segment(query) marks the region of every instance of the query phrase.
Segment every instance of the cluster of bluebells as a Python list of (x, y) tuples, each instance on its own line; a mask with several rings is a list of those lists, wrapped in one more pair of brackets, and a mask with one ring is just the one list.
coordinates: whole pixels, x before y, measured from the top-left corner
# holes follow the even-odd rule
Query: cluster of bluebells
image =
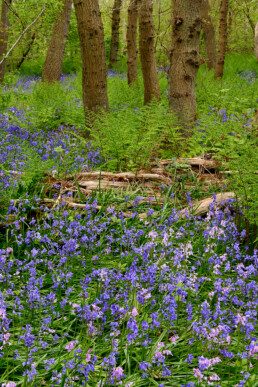
[(16, 83), (9, 85), (3, 86), (3, 93), (5, 93), (11, 91), (14, 93), (17, 92), (28, 93), (32, 91), (34, 86), (40, 81), (40, 77), (35, 75), (29, 75), (27, 76), (20, 76), (16, 82)]
[[(41, 77), (37, 75), (20, 75), (15, 83), (13, 83), (9, 85), (5, 85), (2, 89), (3, 93), (10, 92), (14, 93), (16, 92), (21, 93), (25, 93), (27, 94), (33, 91), (35, 85), (39, 83), (41, 79)], [(76, 74), (62, 74), (60, 78), (60, 83), (61, 81), (64, 86), (65, 87), (71, 89), (72, 85), (73, 85)]]
[[(224, 109), (219, 108), (210, 106), (208, 114), (204, 114), (200, 119), (196, 120), (195, 124), (197, 129), (194, 134), (194, 136), (202, 147), (210, 148), (210, 143), (214, 141), (214, 134), (216, 131), (216, 137), (219, 137), (221, 142), (220, 149), (223, 143), (226, 151), (230, 151), (229, 150), (228, 144), (232, 136), (236, 136), (238, 140), (238, 138), (248, 138), (250, 135), (252, 124), (252, 117), (254, 113), (254, 109), (245, 114), (231, 114)], [(216, 148), (216, 142), (215, 145)]]
[[(89, 170), (98, 165), (102, 162), (99, 150), (94, 150), (91, 143), (81, 146), (71, 133), (74, 128), (68, 132), (66, 126), (61, 126), (55, 131), (44, 132), (30, 129), (30, 123), (27, 122), (25, 113), (15, 108), (10, 108), (6, 113), (0, 115), (0, 133), (1, 137), (0, 142), (0, 186), (1, 190), (5, 190), (9, 188), (17, 186), (19, 180), (22, 176), (23, 171), (29, 168), (32, 159), (36, 160), (38, 165), (42, 165), (42, 170), (46, 171), (51, 168), (50, 172), (54, 174), (61, 170), (68, 174), (81, 169)], [(13, 121), (18, 118), (20, 122), (19, 126)]]
[[(234, 114), (230, 114), (225, 110), (227, 109), (222, 109), (215, 107), (210, 106), (208, 115), (214, 117), (213, 125), (218, 125), (219, 123), (223, 123), (224, 125), (227, 121), (232, 127), (232, 123), (236, 123), (239, 122), (246, 128), (250, 127), (251, 123), (251, 121), (250, 114), (251, 116), (253, 109), (250, 113), (242, 114), (241, 116)], [(197, 119), (196, 123), (198, 127), (199, 125), (199, 121)]]
[[(32, 92), (36, 84), (37, 84), (41, 81), (41, 77), (37, 75), (20, 75), (15, 83), (8, 84), (3, 86), (2, 89), (3, 93), (11, 92), (15, 93), (16, 92), (28, 93)], [(61, 74), (60, 81), (65, 88), (70, 91), (74, 86), (74, 82), (77, 75), (78, 74), (74, 73), (69, 74)], [(121, 73), (112, 69), (107, 71), (107, 76), (111, 78), (118, 77), (122, 79), (126, 79), (127, 77), (126, 73)]]
[[(214, 202), (205, 218), (188, 215), (183, 220), (175, 209), (165, 216), (157, 217), (150, 212), (145, 220), (137, 219), (137, 203), (132, 216), (127, 217), (111, 208), (100, 214), (96, 210), (97, 201), (88, 202), (81, 213), (69, 213), (63, 204), (53, 210), (41, 206), (38, 198), (32, 201), (26, 200), (10, 206), (9, 213), (16, 215), (16, 220), (8, 231), (7, 245), (0, 251), (0, 350), (2, 368), (9, 371), (0, 375), (0, 382), (4, 386), (14, 386), (22, 381), (24, 385), (36, 385), (40, 382), (52, 386), (110, 385), (135, 386), (139, 385), (180, 386), (221, 386), (226, 379), (231, 386), (256, 385), (258, 348), (257, 322), (258, 288), (257, 280), (258, 268), (257, 250), (251, 252), (245, 244), (245, 231), (239, 232), (228, 204), (224, 210), (217, 208)], [(34, 218), (33, 213), (42, 212), (41, 220)]]
[(107, 71), (107, 76), (111, 78), (114, 78), (127, 79), (127, 75), (126, 73), (122, 73), (117, 71), (113, 69), (111, 69)]
[(257, 81), (258, 75), (258, 73), (255, 71), (245, 70), (247, 71), (243, 71), (237, 75), (240, 77), (240, 78), (245, 80), (249, 83), (253, 83)]

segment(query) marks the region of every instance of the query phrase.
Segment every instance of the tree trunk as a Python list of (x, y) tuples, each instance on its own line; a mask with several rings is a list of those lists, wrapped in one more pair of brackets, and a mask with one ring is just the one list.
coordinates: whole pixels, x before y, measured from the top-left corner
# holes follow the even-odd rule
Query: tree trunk
[(122, 33), (123, 49), (123, 56), (127, 55), (126, 54), (126, 27), (127, 29), (126, 20), (126, 11), (125, 2), (123, 2), (122, 5)]
[(215, 69), (215, 79), (219, 77), (222, 78), (223, 76), (223, 71), (226, 52), (227, 42), (227, 17), (229, 5), (229, 0), (221, 0), (220, 9), (220, 18), (219, 35), (218, 52), (216, 64)]
[(21, 66), (25, 60), (31, 49), (35, 40), (36, 36), (35, 32), (34, 31), (33, 35), (32, 35), (29, 43), (26, 50), (23, 52), (22, 57), (18, 63), (16, 69), (17, 70), (19, 70)]
[(78, 31), (80, 40), (82, 60), (82, 78), (83, 98), (86, 118), (87, 116), (87, 110), (98, 112), (99, 108), (108, 109), (107, 83), (106, 70), (105, 48), (104, 33), (100, 10), (98, 0), (74, 0), (75, 9), (78, 26)]
[[(0, 61), (7, 52), (8, 34), (9, 23), (8, 14), (8, 6), (6, 3), (6, 2), (2, 1), (1, 13), (0, 34)], [(5, 71), (6, 60), (4, 60), (2, 64), (0, 66), (0, 83), (2, 83), (4, 79)], [(11, 6), (11, 0), (7, 0), (7, 3)]]
[(210, 7), (209, 0), (202, 0), (201, 15), (202, 23), (202, 27), (204, 35), (205, 44), (206, 50), (206, 58), (208, 69), (212, 69), (215, 68), (216, 60), (216, 48), (215, 35), (215, 31), (210, 14)]
[(112, 14), (112, 22), (111, 41), (110, 50), (109, 63), (109, 67), (112, 68), (117, 62), (119, 47), (119, 38), (120, 18), (120, 13), (122, 4), (122, 0), (114, 0), (114, 4)]
[(192, 123), (196, 118), (196, 101), (195, 86), (196, 78), (199, 66), (200, 39), (201, 23), (201, 6), (202, 0), (173, 0), (172, 42), (172, 46), (170, 62), (169, 77), (169, 102), (172, 109), (175, 113), (184, 128), (183, 132), (187, 137), (191, 134), (190, 130)]
[(127, 72), (128, 84), (130, 84), (137, 80), (137, 52), (138, 54), (137, 47), (137, 31), (138, 9), (138, 0), (131, 0), (128, 9), (128, 15), (127, 38)]
[(258, 62), (258, 21), (255, 28), (255, 37), (254, 48), (254, 52)]
[(141, 63), (144, 85), (144, 104), (150, 103), (153, 98), (158, 100), (160, 95), (158, 76), (155, 56), (154, 41), (154, 30), (153, 13), (152, 15), (153, 7), (153, 0), (141, 0), (139, 7), (139, 35), (140, 55)]
[(248, 20), (253, 33), (254, 35), (255, 33), (255, 24), (250, 14), (250, 10), (248, 4), (248, 2), (247, 4), (245, 0), (244, 4), (245, 2), (245, 11), (244, 11), (246, 16)]
[(63, 9), (58, 15), (53, 28), (52, 36), (50, 44), (48, 50), (42, 73), (42, 82), (51, 82), (59, 81), (61, 74), (66, 42), (68, 35), (69, 29), (72, 0), (63, 0)]

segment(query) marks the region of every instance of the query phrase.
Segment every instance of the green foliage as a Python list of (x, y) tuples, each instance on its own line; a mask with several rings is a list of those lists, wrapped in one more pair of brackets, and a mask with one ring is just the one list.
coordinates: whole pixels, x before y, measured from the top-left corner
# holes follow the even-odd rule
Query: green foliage
[(240, 199), (242, 204), (242, 210), (246, 220), (246, 228), (249, 234), (248, 238), (256, 237), (254, 224), (258, 225), (258, 210), (257, 206), (258, 200), (258, 166), (257, 143), (257, 135), (253, 130), (248, 134), (240, 137), (234, 142), (235, 157), (230, 160), (229, 165), (230, 170), (233, 171), (231, 178), (231, 185), (232, 189)]
[(0, 113), (6, 110), (10, 105), (11, 100), (11, 96), (10, 93), (6, 93), (1, 87), (0, 90)]
[(254, 224), (258, 222), (258, 213), (257, 209), (258, 195), (258, 181), (257, 177), (258, 165), (257, 142), (257, 133), (251, 124), (253, 117), (253, 112), (249, 114), (241, 115), (237, 113), (228, 117), (225, 109), (214, 109), (208, 114), (202, 117), (197, 126), (193, 136), (190, 140), (190, 145), (189, 150), (191, 156), (202, 154), (213, 154), (222, 164), (222, 174), (226, 170), (230, 172), (227, 175), (230, 181), (230, 190), (234, 192), (240, 200), (242, 210), (249, 224)]
[(25, 75), (32, 75), (41, 76), (44, 63), (45, 59), (44, 57), (40, 56), (41, 57), (37, 57), (30, 61), (24, 61), (19, 70), (20, 74)]
[(84, 125), (84, 111), (80, 93), (81, 86), (79, 86), (80, 76), (75, 80), (73, 76), (67, 78), (62, 82), (57, 82), (53, 84), (50, 84), (39, 82), (35, 84), (30, 93), (25, 93), (21, 96), (20, 105), (21, 108), (26, 109), (28, 118), (37, 128), (45, 130), (50, 130), (58, 128), (61, 125), (78, 126)]
[[(34, 148), (30, 146), (23, 143), (23, 150), (26, 155), (25, 164), (26, 162), (26, 167), (25, 172), (19, 174), (16, 178), (17, 182), (17, 186), (12, 187), (12, 185), (6, 190), (1, 194), (0, 200), (0, 204), (4, 203), (5, 205), (11, 199), (18, 199), (30, 197), (34, 197), (34, 195), (41, 196), (41, 194), (44, 190), (44, 185), (42, 184), (47, 171), (54, 167), (57, 163), (55, 161), (50, 159), (42, 163), (42, 159)], [(8, 167), (5, 163), (1, 165), (1, 169), (5, 171), (8, 175)]]
[(208, 71), (206, 67), (202, 66), (198, 74), (197, 87), (197, 96), (199, 119), (198, 125), (190, 142), (189, 153), (193, 156), (199, 154), (214, 153), (217, 158), (227, 162), (226, 169), (232, 172), (229, 176), (231, 183), (231, 190), (235, 192), (242, 202), (243, 210), (248, 222), (252, 224), (257, 223), (257, 203), (258, 199), (257, 180), (258, 163), (257, 150), (257, 135), (251, 126), (251, 124), (258, 101), (258, 64), (256, 58), (252, 55), (229, 54), (226, 58), (223, 80), (214, 80), (214, 76), (213, 71)]
[(180, 141), (180, 135), (177, 129), (176, 120), (166, 105), (162, 104), (153, 103), (140, 108), (131, 109), (124, 107), (119, 108), (115, 111), (103, 114), (98, 116), (91, 130), (91, 134), (96, 144), (101, 147), (104, 158), (107, 159), (106, 166), (109, 169), (119, 171), (126, 169), (139, 169), (143, 167), (147, 167), (150, 161), (165, 156), (179, 156), (181, 148), (177, 145)]
[[(197, 101), (199, 118), (192, 138), (182, 141), (175, 118), (168, 109), (166, 76), (160, 73), (161, 101), (143, 107), (143, 85), (141, 76), (137, 85), (129, 88), (122, 74), (108, 80), (110, 110), (88, 120), (95, 146), (100, 145), (109, 170), (137, 170), (148, 165), (154, 158), (174, 158), (175, 162), (171, 167), (171, 186), (160, 189), (160, 195), (151, 209), (148, 203), (139, 202), (139, 190), (122, 197), (121, 192), (95, 190), (87, 203), (87, 211), (67, 211), (61, 206), (53, 210), (50, 216), (31, 200), (32, 196), (44, 197), (46, 190), (43, 186), (44, 172), (56, 169), (58, 178), (69, 169), (73, 154), (82, 155), (87, 143), (72, 127), (63, 132), (72, 136), (68, 138), (69, 153), (59, 144), (53, 147), (58, 157), (44, 165), (32, 146), (24, 150), (26, 166), (17, 189), (10, 191), (1, 205), (9, 203), (8, 199), (27, 198), (24, 202), (18, 199), (14, 203), (18, 211), (10, 214), (15, 222), (12, 235), (0, 233), (2, 245), (13, 249), (10, 256), (13, 266), (6, 270), (9, 286), (12, 279), (12, 289), (18, 297), (28, 283), (29, 273), (16, 271), (21, 259), (32, 261), (34, 255), (43, 248), (37, 270), (44, 283), (40, 290), (45, 298), (49, 289), (58, 292), (50, 310), (42, 314), (42, 308), (31, 308), (27, 300), (23, 299), (25, 307), (11, 325), (10, 347), (7, 351), (19, 350), (19, 358), (13, 360), (13, 355), (5, 350), (0, 375), (1, 382), (15, 380), (18, 385), (28, 383), (22, 379), (22, 364), (26, 356), (23, 343), (18, 340), (20, 329), (30, 321), (35, 335), (42, 330), (41, 316), (51, 317), (51, 326), (61, 339), (57, 342), (45, 336), (49, 344), (33, 355), (37, 364), (37, 373), (31, 383), (50, 383), (51, 371), (61, 372), (67, 361), (72, 359), (74, 352), (68, 352), (66, 346), (72, 340), (78, 340), (84, 359), (90, 347), (97, 355), (96, 373), (91, 375), (89, 385), (96, 385), (108, 377), (100, 362), (113, 350), (113, 332), (110, 328), (113, 321), (120, 324), (118, 337), (119, 363), (127, 376), (126, 384), (133, 382), (137, 386), (159, 385), (163, 382), (176, 386), (196, 380), (192, 370), (202, 355), (214, 358), (225, 345), (235, 358), (221, 362), (215, 369), (225, 386), (235, 385), (244, 377), (242, 372), (251, 373), (246, 385), (250, 387), (257, 384), (257, 365), (249, 366), (251, 359), (244, 359), (248, 342), (245, 327), (256, 326), (251, 319), (238, 311), (238, 299), (243, 299), (249, 309), (253, 295), (245, 292), (250, 283), (255, 281), (255, 274), (249, 264), (257, 214), (257, 137), (251, 122), (257, 97), (257, 80), (255, 74), (245, 74), (246, 69), (255, 72), (257, 68), (251, 57), (247, 64), (242, 60), (234, 63), (234, 57), (227, 58), (224, 80), (213, 80), (213, 73), (202, 67), (198, 78)], [(15, 75), (7, 78), (8, 86), (3, 93), (4, 109), (14, 106), (24, 109), (32, 126), (24, 118), (13, 113), (13, 117), (22, 127), (47, 130), (54, 129), (62, 123), (85, 127), (81, 91), (81, 75), (53, 85), (33, 82), (32, 88), (10, 87), (19, 80)], [(190, 168), (185, 164), (185, 171), (178, 176), (176, 157), (202, 155), (210, 152), (225, 165), (221, 172), (231, 171), (229, 188), (241, 199), (239, 203), (244, 214), (241, 221), (245, 223), (246, 233), (241, 229), (241, 238), (236, 231), (235, 220), (229, 212), (216, 212), (215, 219), (176, 218), (174, 211), (189, 204), (189, 193), (194, 200), (201, 197), (200, 183), (192, 178)], [(161, 324), (152, 327), (148, 334), (151, 340), (149, 347), (141, 346), (136, 342), (127, 346), (128, 325), (131, 311), (121, 320), (108, 311), (104, 330), (100, 322), (97, 328), (102, 335), (91, 335), (87, 323), (82, 325), (75, 312), (75, 305), (89, 306), (105, 292), (114, 278), (131, 278), (133, 264), (138, 270), (129, 288), (120, 280), (115, 285), (108, 303), (123, 305), (117, 296), (119, 290), (126, 295), (130, 311), (137, 309), (136, 320), (140, 330), (143, 322), (152, 323), (151, 313), (159, 309)], [(209, 305), (207, 320), (223, 306), (224, 317), (229, 317), (228, 326), (240, 317), (249, 319), (249, 325), (239, 321), (237, 329), (232, 329), (230, 339), (220, 344), (203, 335), (203, 330), (193, 332), (193, 325), (201, 322), (204, 314), (203, 304), (206, 300)], [(151, 363), (161, 341), (174, 354), (165, 361), (173, 375), (166, 382), (159, 365), (145, 380), (141, 376), (139, 363), (144, 360)], [(167, 290), (173, 281), (173, 299), (176, 303), (176, 315), (172, 328), (163, 316), (163, 309), (167, 307)], [(239, 288), (231, 287), (223, 305), (217, 300), (226, 294), (223, 287), (213, 294), (217, 281), (234, 284), (238, 276), (244, 285)], [(138, 302), (138, 293), (149, 287), (154, 301)], [(78, 193), (68, 192), (74, 200), (86, 204), (84, 194), (75, 180)], [(81, 276), (87, 278), (87, 301), (81, 297)], [(56, 362), (52, 371), (47, 370), (39, 365), (56, 356)], [(48, 197), (54, 201), (60, 191), (53, 187)], [(115, 270), (106, 282), (102, 281), (107, 269)], [(195, 356), (191, 365), (184, 361), (190, 353)], [(68, 376), (63, 372), (60, 386), (68, 382)], [(148, 213), (146, 221), (141, 221), (137, 214)], [(85, 235), (90, 236), (88, 245), (80, 243)], [(190, 308), (186, 310), (183, 294), (187, 295)], [(61, 266), (64, 251), (68, 251), (66, 262)], [(176, 334), (180, 337), (173, 345), (170, 338)], [(123, 211), (131, 211), (132, 217), (121, 216)], [(32, 235), (31, 242), (21, 243), (28, 235)], [(49, 238), (49, 242), (41, 242), (38, 235)], [(212, 186), (204, 195), (209, 197), (214, 191)], [(101, 273), (88, 281), (89, 273)], [(78, 239), (74, 251), (70, 241)], [(78, 156), (78, 168), (85, 162)], [(64, 282), (56, 286), (64, 272)], [(61, 312), (63, 298), (68, 299)], [(74, 369), (69, 369), (69, 378), (73, 376)], [(257, 332), (248, 331), (253, 337), (257, 337)], [(149, 255), (144, 258), (143, 245)], [(0, 168), (8, 171), (8, 163)], [(8, 311), (13, 307), (11, 296)], [(42, 261), (51, 262), (44, 267)], [(212, 317), (214, 324), (220, 321)], [(237, 301), (232, 307), (234, 296)], [(189, 345), (194, 338), (195, 345)]]
[(226, 109), (228, 114), (241, 113), (245, 113), (249, 112), (249, 109), (257, 109), (258, 89), (258, 64), (256, 58), (252, 55), (245, 55), (231, 54), (226, 56), (223, 79), (214, 80), (214, 72), (207, 69), (206, 65), (202, 65), (199, 70), (197, 80), (197, 86), (196, 90), (197, 98), (197, 109), (200, 118), (203, 113), (207, 113), (212, 106), (221, 109)]

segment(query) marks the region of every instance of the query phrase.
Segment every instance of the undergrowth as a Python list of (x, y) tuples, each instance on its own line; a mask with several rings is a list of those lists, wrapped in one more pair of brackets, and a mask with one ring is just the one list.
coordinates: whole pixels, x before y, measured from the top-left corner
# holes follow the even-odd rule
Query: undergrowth
[[(136, 171), (144, 167), (154, 160), (160, 158), (171, 158), (201, 155), (211, 152), (217, 158), (229, 163), (226, 168), (235, 171), (240, 165), (245, 174), (232, 174), (232, 186), (240, 196), (245, 198), (245, 207), (250, 215), (258, 216), (255, 209), (257, 186), (254, 172), (257, 171), (256, 140), (255, 132), (251, 128), (251, 123), (258, 100), (257, 85), (258, 66), (254, 56), (248, 56), (232, 54), (227, 56), (223, 80), (214, 80), (213, 71), (208, 71), (205, 64), (200, 68), (197, 81), (197, 97), (198, 119), (194, 135), (187, 143), (182, 140), (175, 117), (169, 110), (167, 99), (167, 82), (166, 73), (161, 70), (159, 74), (161, 93), (160, 103), (143, 106), (143, 83), (140, 75), (138, 85), (129, 88), (125, 75), (120, 72), (108, 71), (108, 86), (110, 110), (99, 115), (90, 130), (91, 138), (94, 147), (101, 147), (103, 157), (106, 161), (102, 168), (116, 171), (131, 170)], [(81, 74), (62, 77), (62, 81), (53, 85), (42, 84), (36, 76), (25, 78), (10, 74), (1, 93), (2, 105), (2, 112), (14, 107), (24, 113), (11, 115), (13, 122), (21, 126), (29, 122), (30, 131), (51, 131), (64, 127), (71, 132), (78, 127), (81, 144), (87, 144), (83, 138), (88, 131), (85, 126), (81, 87)]]
[[(187, 387), (213, 385), (254, 387), (258, 385), (257, 374), (258, 333), (257, 328), (257, 251), (255, 247), (255, 226), (257, 222), (257, 136), (252, 121), (257, 103), (257, 65), (252, 58), (228, 56), (223, 81), (215, 81), (204, 65), (199, 71), (197, 88), (198, 118), (192, 139), (182, 140), (175, 117), (168, 110), (166, 73), (160, 71), (161, 101), (143, 107), (143, 84), (140, 76), (138, 86), (128, 87), (124, 74), (111, 72), (108, 79), (110, 111), (99, 115), (91, 126), (91, 143), (85, 138), (86, 132), (81, 94), (81, 74), (62, 78), (62, 82), (52, 85), (43, 85), (37, 77), (10, 76), (1, 92), (0, 141), (0, 184), (1, 188), (0, 257), (0, 340), (0, 383), (4, 386), (102, 386), (106, 385)], [(86, 206), (82, 211), (68, 210), (59, 202), (51, 209), (40, 200), (45, 197), (45, 182), (53, 176), (62, 179), (77, 172), (104, 169), (116, 171), (148, 169), (150, 162), (158, 163), (159, 158), (175, 159), (170, 171), (172, 179), (170, 187), (160, 187), (160, 196), (149, 198), (153, 205), (142, 201), (140, 191), (120, 193), (97, 190), (87, 201), (80, 192), (75, 198), (73, 192), (66, 193)], [(185, 183), (189, 178), (189, 171), (177, 179), (177, 158), (198, 155), (216, 158), (229, 179), (226, 189), (234, 191), (240, 200), (232, 200), (219, 210), (214, 203), (206, 217), (197, 217), (192, 214), (193, 200), (202, 198), (204, 194), (195, 180), (190, 194)], [(49, 196), (55, 200), (60, 192), (60, 184), (56, 184)], [(182, 218), (177, 210), (188, 205), (190, 209), (186, 217)], [(143, 220), (137, 215), (142, 212), (147, 214)], [(212, 187), (205, 195), (215, 193)]]

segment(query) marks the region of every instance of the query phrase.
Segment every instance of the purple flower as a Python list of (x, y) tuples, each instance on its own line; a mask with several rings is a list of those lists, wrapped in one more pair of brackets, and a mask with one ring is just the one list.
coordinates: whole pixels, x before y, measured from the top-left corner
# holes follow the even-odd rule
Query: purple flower
[(151, 364), (145, 361), (144, 361), (140, 363), (139, 362), (139, 367), (141, 371), (145, 371), (149, 369), (147, 368), (151, 368), (152, 366)]
[(112, 377), (117, 380), (120, 380), (125, 377), (123, 370), (123, 368), (121, 367), (115, 367), (114, 369), (113, 367), (112, 373)]
[(192, 359), (193, 361), (194, 357), (192, 354), (189, 354), (187, 358), (186, 357), (185, 362), (189, 363), (187, 364), (192, 364)]
[(73, 350), (76, 345), (77, 343), (78, 345), (78, 341), (76, 340), (77, 341), (73, 341), (69, 343), (65, 346), (65, 350), (66, 348), (69, 354), (72, 350)]

